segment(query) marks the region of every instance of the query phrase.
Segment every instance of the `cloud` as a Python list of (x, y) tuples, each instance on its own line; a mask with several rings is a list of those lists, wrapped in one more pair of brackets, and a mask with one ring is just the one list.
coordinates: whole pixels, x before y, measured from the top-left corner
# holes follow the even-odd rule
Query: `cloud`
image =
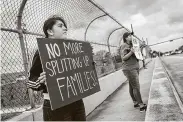
[(141, 26), (145, 24), (146, 24), (147, 21), (145, 17), (140, 13), (133, 15), (130, 17), (130, 20), (128, 20), (128, 24), (129, 22), (134, 24), (132, 25), (134, 26)]
[[(133, 25), (135, 32), (135, 34), (140, 38), (148, 38), (149, 42), (149, 44), (152, 44), (160, 42), (179, 37), (183, 36), (183, 10), (182, 12), (183, 1), (181, 0), (168, 1), (167, 3), (167, 0), (142, 0), (138, 1), (130, 0), (122, 0), (124, 1), (118, 0), (109, 1), (103, 0), (96, 1), (100, 4), (111, 14), (126, 27), (130, 29), (130, 24), (134, 24)], [(169, 44), (163, 44), (153, 47), (153, 49), (168, 50), (174, 49), (178, 45), (182, 44), (181, 41), (177, 41), (175, 45), (175, 43)], [(166, 49), (164, 46), (166, 45)], [(174, 46), (171, 45), (173, 44)]]
[(141, 1), (134, 0), (136, 1), (132, 0), (125, 0), (125, 2), (124, 6), (127, 6), (124, 8), (128, 9), (130, 8), (128, 7), (133, 8), (133, 13), (137, 13), (139, 12), (145, 15), (149, 14), (148, 15), (155, 12), (156, 11), (160, 10), (162, 8), (159, 6), (154, 7), (158, 1), (159, 0), (139, 0)]
[(173, 24), (181, 24), (183, 21), (183, 12), (175, 12), (170, 15), (172, 16), (169, 16), (168, 24), (172, 25)]

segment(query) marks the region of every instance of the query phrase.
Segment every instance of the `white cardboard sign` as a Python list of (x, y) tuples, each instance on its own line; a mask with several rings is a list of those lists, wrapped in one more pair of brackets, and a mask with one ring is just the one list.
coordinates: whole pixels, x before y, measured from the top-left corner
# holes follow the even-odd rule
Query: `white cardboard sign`
[(142, 60), (143, 60), (143, 57), (141, 52), (140, 45), (139, 41), (132, 37), (132, 42), (133, 48), (135, 52), (134, 52), (137, 59)]

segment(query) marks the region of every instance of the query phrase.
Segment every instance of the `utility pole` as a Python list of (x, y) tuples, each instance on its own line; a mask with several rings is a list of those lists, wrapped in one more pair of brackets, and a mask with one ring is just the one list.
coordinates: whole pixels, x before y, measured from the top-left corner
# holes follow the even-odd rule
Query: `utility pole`
[(146, 42), (148, 46), (148, 39), (146, 37)]

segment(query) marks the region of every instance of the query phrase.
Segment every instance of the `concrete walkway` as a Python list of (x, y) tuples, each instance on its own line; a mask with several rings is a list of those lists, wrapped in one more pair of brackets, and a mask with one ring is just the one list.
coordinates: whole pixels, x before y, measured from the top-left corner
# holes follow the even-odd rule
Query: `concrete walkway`
[[(89, 121), (144, 121), (145, 119), (145, 112), (141, 113), (140, 113), (138, 108), (134, 108), (133, 105), (133, 103), (129, 94), (128, 82), (126, 82), (121, 86), (109, 97), (99, 106), (87, 117), (88, 122)], [(147, 65), (147, 69), (142, 69), (140, 72), (140, 83), (142, 99), (143, 99), (144, 103), (148, 103), (149, 93), (152, 78), (154, 66), (154, 60), (153, 60)]]

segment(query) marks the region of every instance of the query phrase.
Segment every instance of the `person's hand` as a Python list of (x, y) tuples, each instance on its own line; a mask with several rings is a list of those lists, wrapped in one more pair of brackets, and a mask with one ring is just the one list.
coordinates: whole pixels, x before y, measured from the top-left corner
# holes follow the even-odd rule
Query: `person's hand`
[(33, 91), (33, 92), (35, 96), (39, 93), (37, 91)]
[(133, 47), (130, 49), (132, 54), (133, 53), (135, 52)]
[(39, 75), (41, 76), (37, 79), (41, 82), (39, 83), (45, 83), (46, 79), (46, 72), (43, 72)]

